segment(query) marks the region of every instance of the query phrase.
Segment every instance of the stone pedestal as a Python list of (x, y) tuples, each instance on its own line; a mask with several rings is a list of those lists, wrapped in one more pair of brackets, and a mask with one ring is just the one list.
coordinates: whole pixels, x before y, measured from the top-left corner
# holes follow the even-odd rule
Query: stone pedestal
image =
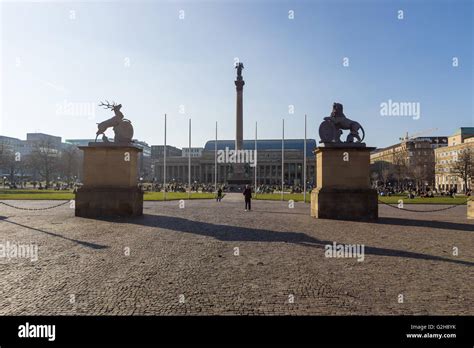
[(474, 219), (474, 200), (472, 197), (468, 200), (467, 205), (467, 218), (470, 219)]
[(75, 207), (75, 216), (95, 218), (99, 217), (122, 216), (139, 216), (143, 214), (143, 193), (138, 187), (138, 157), (141, 149), (129, 144), (122, 145), (111, 143), (89, 143), (89, 146), (79, 147), (84, 152), (83, 173), (83, 186), (76, 192)]
[(370, 153), (374, 148), (362, 146), (347, 146), (347, 144), (319, 146), (315, 152), (317, 173), (316, 178), (317, 186), (311, 193), (311, 217), (344, 220), (373, 220), (378, 218), (377, 190), (371, 188), (370, 181)]
[[(474, 219), (474, 195), (473, 197), (472, 193), (467, 202), (467, 218), (470, 219)], [(474, 178), (471, 178), (471, 189), (474, 188)]]
[(245, 171), (245, 164), (241, 163), (234, 163), (233, 166), (233, 173), (230, 179), (227, 180), (228, 187), (229, 186), (233, 186), (242, 187), (246, 185), (247, 184), (252, 184), (252, 180), (247, 177)]

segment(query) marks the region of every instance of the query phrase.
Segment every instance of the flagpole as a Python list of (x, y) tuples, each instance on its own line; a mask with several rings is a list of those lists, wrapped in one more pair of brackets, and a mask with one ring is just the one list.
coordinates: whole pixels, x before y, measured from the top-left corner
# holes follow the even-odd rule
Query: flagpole
[(284, 139), (285, 135), (284, 134), (284, 130), (285, 126), (284, 119), (282, 119), (282, 157), (281, 183), (281, 201), (283, 201), (284, 180)]
[(164, 189), (164, 191), (163, 196), (165, 201), (166, 199), (166, 144), (167, 120), (167, 116), (165, 113), (164, 118), (164, 153), (163, 151), (164, 157), (164, 162), (163, 160), (164, 168), (163, 183)]
[(217, 195), (217, 128), (218, 124), (216, 120), (215, 138), (215, 171), (214, 175), (215, 187), (215, 192)]
[(255, 166), (254, 171), (255, 176), (254, 183), (254, 195), (256, 198), (257, 192), (257, 121), (255, 124), (255, 145), (254, 158), (254, 162)]
[(303, 173), (303, 178), (304, 182), (303, 186), (304, 194), (304, 201), (306, 204), (306, 168), (307, 164), (306, 159), (306, 149), (307, 143), (306, 145), (307, 133), (307, 116), (305, 113), (304, 126), (304, 152), (303, 157), (304, 155)]
[(188, 199), (190, 199), (191, 191), (191, 117), (189, 120), (189, 137), (188, 156)]

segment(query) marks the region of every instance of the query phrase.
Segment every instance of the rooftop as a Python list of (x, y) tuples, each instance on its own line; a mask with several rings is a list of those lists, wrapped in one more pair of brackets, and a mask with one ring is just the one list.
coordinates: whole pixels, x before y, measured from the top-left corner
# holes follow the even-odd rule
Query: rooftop
[[(443, 144), (443, 143), (447, 145), (448, 141), (446, 136), (429, 136), (425, 137), (423, 136), (419, 136), (421, 137), (412, 138), (402, 142), (423, 142), (428, 141), (426, 142), (431, 142), (431, 144)], [(401, 145), (400, 141), (399, 143), (382, 148), (378, 148), (371, 152), (373, 154), (395, 148)]]
[(474, 135), (474, 127), (461, 127), (456, 130), (456, 132), (452, 135), (461, 135), (459, 134), (466, 135)]
[[(262, 139), (257, 141), (257, 150), (281, 150), (282, 144), (282, 139)], [(304, 139), (285, 139), (284, 144), (285, 150), (297, 150), (304, 151)], [(217, 140), (217, 150), (225, 150), (226, 147), (232, 150), (235, 148), (235, 140)], [(316, 139), (307, 139), (306, 142), (307, 156), (312, 156), (312, 152), (316, 147)], [(243, 150), (255, 150), (255, 140), (243, 140)], [(206, 142), (204, 149), (206, 151), (214, 151), (215, 147), (215, 140), (211, 140)]]

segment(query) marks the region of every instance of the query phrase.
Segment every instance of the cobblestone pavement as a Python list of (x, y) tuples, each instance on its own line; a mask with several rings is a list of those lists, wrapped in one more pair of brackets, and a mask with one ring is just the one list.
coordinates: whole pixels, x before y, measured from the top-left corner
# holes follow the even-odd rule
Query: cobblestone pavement
[[(262, 315), (287, 314), (291, 315), (422, 314), (474, 314), (474, 291), (472, 285), (474, 273), (474, 221), (467, 220), (465, 205), (439, 213), (410, 213), (379, 205), (381, 219), (377, 223), (316, 220), (309, 217), (309, 204), (297, 203), (291, 210), (286, 202), (253, 201), (253, 212), (245, 212), (243, 203), (225, 199), (220, 203), (210, 200), (185, 201), (185, 207), (181, 209), (178, 202), (145, 202), (144, 217), (132, 219), (96, 220), (75, 217), (68, 205), (45, 211), (22, 211), (0, 205), (0, 243), (35, 243), (38, 247), (38, 259), (35, 263), (23, 258), (0, 258), (0, 315), (76, 314), (81, 315), (124, 315), (229, 314)], [(335, 242), (342, 244), (365, 244), (365, 260), (360, 262), (353, 258), (326, 258), (324, 246)], [(50, 201), (8, 201), (19, 206), (37, 207), (57, 204)], [(433, 207), (416, 205), (415, 209), (429, 209)], [(453, 255), (454, 247), (458, 248), (459, 256)]]

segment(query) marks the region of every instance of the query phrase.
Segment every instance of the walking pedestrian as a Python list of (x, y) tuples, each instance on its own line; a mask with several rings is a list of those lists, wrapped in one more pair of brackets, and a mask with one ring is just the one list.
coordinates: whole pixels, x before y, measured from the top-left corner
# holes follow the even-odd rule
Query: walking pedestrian
[(245, 200), (245, 211), (250, 211), (251, 209), (251, 198), (252, 192), (250, 187), (248, 186), (250, 185), (246, 185), (244, 190), (243, 193)]

